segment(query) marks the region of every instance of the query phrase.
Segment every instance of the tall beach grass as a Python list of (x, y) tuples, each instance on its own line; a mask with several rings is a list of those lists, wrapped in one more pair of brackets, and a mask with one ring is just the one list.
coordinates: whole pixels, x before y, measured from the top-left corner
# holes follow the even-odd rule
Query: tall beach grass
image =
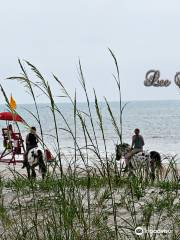
[[(56, 97), (51, 88), (50, 82), (46, 79), (34, 65), (27, 61), (22, 62), (18, 60), (22, 75), (10, 77), (8, 81), (18, 81), (26, 87), (34, 102), (36, 113), (29, 112), (35, 119), (39, 128), (43, 149), (44, 147), (44, 135), (35, 92), (37, 91), (45, 96), (49, 102), (49, 107), (51, 111), (55, 133), (56, 159), (52, 166), (48, 165), (49, 170), (45, 180), (38, 179), (30, 181), (16, 170), (11, 170), (12, 177), (8, 179), (0, 178), (0, 237), (4, 240), (14, 239), (23, 240), (45, 239), (50, 240), (81, 240), (138, 239), (154, 240), (159, 239), (179, 239), (179, 213), (180, 209), (179, 198), (180, 188), (178, 169), (175, 157), (168, 157), (167, 164), (162, 177), (154, 182), (147, 181), (141, 176), (141, 171), (134, 176), (123, 173), (121, 163), (115, 160), (115, 152), (108, 154), (107, 147), (106, 134), (103, 116), (97, 94), (94, 88), (94, 106), (96, 113), (96, 120), (92, 113), (92, 109), (81, 62), (79, 60), (79, 78), (85, 96), (88, 112), (82, 112), (77, 103), (77, 93), (71, 96), (61, 80), (56, 76), (52, 76), (63, 96), (71, 102), (72, 106), (74, 125), (70, 124), (67, 117), (63, 113), (56, 101)], [(115, 64), (116, 73), (113, 77), (117, 84), (117, 89), (119, 96), (119, 119), (116, 118), (107, 99), (105, 101), (114, 131), (120, 143), (123, 143), (123, 111), (126, 105), (122, 105), (120, 73), (117, 60), (113, 52), (109, 49), (110, 54)], [(70, 160), (63, 156), (59, 131), (65, 131), (73, 141), (73, 153)], [(100, 143), (96, 131), (96, 121), (98, 121), (99, 130), (101, 134), (101, 141), (104, 150), (100, 151)], [(84, 144), (80, 144), (77, 135), (77, 129), (80, 125)], [(142, 227), (145, 232), (141, 235), (137, 235), (135, 231), (136, 227)], [(150, 233), (151, 229), (158, 230), (169, 230), (169, 233)], [(5, 98), (7, 106), (9, 106), (8, 98), (2, 85), (1, 90)], [(35, 74), (37, 80), (32, 80), (29, 75), (29, 70)], [(61, 117), (64, 127), (56, 121), (59, 116)], [(93, 153), (95, 160), (92, 165), (90, 157)], [(63, 161), (68, 161), (65, 169), (63, 165)]]

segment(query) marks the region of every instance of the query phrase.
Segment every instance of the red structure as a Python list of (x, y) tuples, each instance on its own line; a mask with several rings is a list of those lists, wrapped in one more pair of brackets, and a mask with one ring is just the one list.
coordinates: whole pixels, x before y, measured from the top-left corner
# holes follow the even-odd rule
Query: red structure
[(21, 122), (23, 123), (24, 121), (21, 116), (15, 113), (9, 112), (1, 112), (0, 115), (0, 120), (10, 121)]
[[(5, 162), (9, 164), (14, 163), (12, 164), (16, 164), (18, 162), (22, 162), (25, 151), (24, 145), (24, 141), (22, 138), (21, 133), (14, 133), (16, 132), (9, 133), (9, 129), (7, 128), (3, 128), (2, 131), (4, 149), (0, 156), (0, 162)], [(21, 160), (20, 158), (21, 156)]]
[[(0, 154), (0, 162), (5, 162), (9, 164), (13, 163), (14, 164), (18, 163), (16, 162), (21, 162), (23, 161), (23, 157), (25, 152), (24, 141), (22, 137), (20, 132), (14, 132), (12, 128), (12, 127), (11, 123), (7, 128), (2, 128), (2, 132), (3, 140), (4, 151)], [(0, 115), (0, 120), (12, 121), (17, 122), (22, 122), (23, 124), (24, 120), (19, 115), (9, 112), (1, 112)]]

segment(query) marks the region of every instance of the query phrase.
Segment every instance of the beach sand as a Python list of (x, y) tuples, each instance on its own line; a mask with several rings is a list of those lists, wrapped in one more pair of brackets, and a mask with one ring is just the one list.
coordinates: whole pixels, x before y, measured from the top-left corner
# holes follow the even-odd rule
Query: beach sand
[[(132, 198), (130, 190), (124, 187), (120, 188), (113, 188), (113, 198), (116, 205), (116, 219), (118, 228), (122, 235), (124, 234), (122, 229), (126, 229), (126, 233), (131, 230), (128, 230), (129, 224), (133, 224), (133, 218), (135, 218), (137, 225), (145, 228), (145, 220), (144, 211), (145, 207), (159, 203), (162, 199), (166, 198), (168, 193), (165, 189), (161, 189), (160, 187), (151, 186), (144, 189), (142, 195), (139, 199), (135, 199), (131, 202)], [(89, 195), (90, 199), (87, 198), (86, 189), (80, 188), (80, 192), (84, 208), (88, 211), (88, 204), (90, 200), (91, 206), (91, 213), (99, 215), (103, 214), (107, 222), (107, 224), (110, 228), (114, 229), (114, 217), (113, 212), (112, 199), (108, 197), (102, 203), (101, 200), (107, 190), (106, 185), (97, 191), (91, 189)], [(32, 194), (23, 195), (20, 199), (17, 197), (17, 193), (12, 191), (10, 188), (4, 187), (1, 194), (1, 201), (3, 198), (4, 205), (7, 209), (11, 209), (12, 205), (14, 207), (19, 205), (24, 206), (31, 205), (33, 201), (34, 195)], [(26, 178), (27, 174), (25, 169), (21, 169), (22, 164), (10, 165), (5, 164), (7, 163), (1, 163), (0, 168), (0, 176), (3, 181), (7, 181), (14, 178), (14, 171), (18, 172), (19, 176)], [(158, 229), (168, 229), (172, 230), (173, 222), (171, 216), (170, 218), (166, 209), (161, 216), (158, 211), (153, 214), (151, 218), (149, 223), (150, 229), (155, 229), (159, 220), (160, 222)], [(171, 192), (171, 197), (173, 197), (172, 208), (179, 204), (180, 200), (180, 190), (176, 191), (175, 190)], [(36, 192), (36, 201), (39, 201), (43, 198), (49, 197), (49, 193), (41, 192)], [(172, 173), (168, 173), (168, 179), (170, 180), (174, 179)], [(0, 234), (3, 234), (4, 230), (5, 230), (1, 224), (0, 226)], [(37, 169), (37, 178), (40, 180), (41, 176)], [(175, 217), (179, 218), (179, 211), (175, 212)], [(49, 171), (52, 172), (53, 168), (49, 166)], [(132, 210), (128, 209), (128, 205), (132, 207)], [(177, 226), (174, 230), (178, 231)], [(163, 167), (167, 168), (167, 165)], [(52, 191), (52, 196), (54, 194)], [(59, 173), (59, 170), (56, 171)], [(81, 175), (84, 176), (84, 173)]]

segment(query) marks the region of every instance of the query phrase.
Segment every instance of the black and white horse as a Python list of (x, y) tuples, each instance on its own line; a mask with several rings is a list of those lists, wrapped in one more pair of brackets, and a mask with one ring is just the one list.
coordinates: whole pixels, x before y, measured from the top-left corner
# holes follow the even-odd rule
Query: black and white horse
[[(160, 154), (156, 151), (143, 151), (145, 152), (140, 152), (131, 157), (129, 165), (129, 170), (131, 173), (135, 173), (133, 172), (144, 170), (146, 179), (149, 177), (154, 181), (156, 177), (159, 178), (159, 174), (161, 178), (162, 176), (162, 170), (163, 168)], [(129, 144), (124, 143), (122, 144), (116, 145), (116, 160), (120, 160), (124, 157), (125, 158), (126, 156), (130, 151), (131, 150)]]
[(44, 161), (45, 161), (46, 158), (43, 150), (37, 147), (30, 150), (29, 151), (27, 157), (27, 162), (26, 166), (28, 177), (29, 179), (34, 178), (35, 180), (36, 176), (35, 167), (38, 166), (39, 166), (39, 169), (42, 175), (42, 178), (43, 180), (47, 171), (47, 169)]

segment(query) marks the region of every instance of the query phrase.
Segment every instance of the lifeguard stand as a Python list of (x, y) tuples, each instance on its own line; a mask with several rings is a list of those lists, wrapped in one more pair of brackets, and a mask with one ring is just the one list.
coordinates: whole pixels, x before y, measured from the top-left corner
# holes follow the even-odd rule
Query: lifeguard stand
[(9, 164), (13, 163), (14, 165), (18, 162), (22, 162), (24, 158), (25, 149), (24, 145), (24, 141), (22, 137), (20, 132), (10, 132), (8, 128), (2, 128), (2, 132), (4, 149), (0, 156), (0, 162), (5, 162)]

